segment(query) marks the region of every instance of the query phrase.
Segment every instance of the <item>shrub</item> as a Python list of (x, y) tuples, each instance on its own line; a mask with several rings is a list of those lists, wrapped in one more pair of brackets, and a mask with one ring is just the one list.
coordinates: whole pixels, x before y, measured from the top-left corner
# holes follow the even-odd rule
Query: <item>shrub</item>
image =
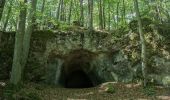
[(144, 94), (150, 96), (152, 96), (156, 94), (156, 91), (154, 87), (152, 86), (148, 86), (144, 88), (143, 91)]
[(4, 90), (3, 97), (4, 98), (8, 100), (9, 98), (9, 100), (13, 100), (13, 95), (17, 92), (21, 90), (19, 89), (21, 89), (23, 85), (21, 84), (17, 86), (12, 84), (7, 84), (7, 85)]
[(112, 93), (112, 94), (116, 92), (116, 91), (112, 84), (108, 84), (107, 88), (108, 87), (109, 88), (105, 91), (108, 93)]

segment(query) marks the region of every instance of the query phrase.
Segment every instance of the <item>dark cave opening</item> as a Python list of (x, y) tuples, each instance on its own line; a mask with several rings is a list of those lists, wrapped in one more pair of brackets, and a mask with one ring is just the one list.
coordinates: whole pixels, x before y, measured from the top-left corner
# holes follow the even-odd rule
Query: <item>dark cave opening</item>
[(79, 49), (81, 50), (75, 50), (69, 53), (66, 58), (63, 64), (60, 78), (60, 82), (61, 86), (65, 87), (66, 88), (88, 88), (96, 86), (99, 83), (97, 74), (96, 73), (90, 63), (91, 63), (94, 58), (95, 58), (95, 54), (87, 50)]
[(91, 80), (86, 73), (80, 70), (76, 70), (78, 71), (75, 71), (71, 73), (66, 77), (65, 84), (65, 88), (86, 88), (93, 87), (93, 84)]

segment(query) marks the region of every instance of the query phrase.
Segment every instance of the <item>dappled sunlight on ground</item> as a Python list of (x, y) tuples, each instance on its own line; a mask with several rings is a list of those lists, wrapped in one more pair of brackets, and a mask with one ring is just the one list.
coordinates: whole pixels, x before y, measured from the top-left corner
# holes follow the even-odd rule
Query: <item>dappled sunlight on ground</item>
[(162, 100), (170, 100), (170, 96), (158, 96), (156, 97)]
[[(90, 88), (79, 88), (81, 89), (73, 88), (60, 88), (52, 86), (49, 86), (31, 83), (25, 85), (25, 88), (22, 89), (21, 92), (27, 92), (27, 94), (31, 93), (35, 93), (36, 94), (43, 100), (170, 100), (170, 96), (168, 96), (168, 90), (162, 87), (155, 87), (155, 94), (151, 95), (146, 95), (143, 91), (143, 89), (141, 85), (139, 84), (126, 84), (122, 83), (108, 82), (109, 83), (104, 83), (98, 86)], [(107, 87), (109, 86), (113, 87), (114, 91), (113, 93), (109, 92), (108, 91), (110, 87)], [(147, 90), (146, 92), (148, 92)]]

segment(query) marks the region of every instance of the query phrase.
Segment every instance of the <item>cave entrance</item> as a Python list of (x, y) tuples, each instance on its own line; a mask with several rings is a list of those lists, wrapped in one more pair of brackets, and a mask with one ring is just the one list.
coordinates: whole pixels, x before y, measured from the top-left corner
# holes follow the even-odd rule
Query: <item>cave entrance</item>
[(98, 79), (99, 79), (98, 75), (95, 70), (93, 66), (91, 66), (91, 62), (92, 62), (96, 55), (94, 53), (87, 50), (79, 49), (81, 50), (75, 50), (71, 52), (67, 55), (62, 67), (61, 75), (60, 76), (60, 80), (61, 86), (62, 86), (66, 88), (88, 88), (93, 87), (99, 84), (100, 83)]
[(75, 71), (71, 73), (66, 77), (65, 86), (67, 88), (86, 88), (93, 87), (93, 85), (92, 81), (85, 72), (81, 71), (82, 70), (78, 70), (76, 71)]

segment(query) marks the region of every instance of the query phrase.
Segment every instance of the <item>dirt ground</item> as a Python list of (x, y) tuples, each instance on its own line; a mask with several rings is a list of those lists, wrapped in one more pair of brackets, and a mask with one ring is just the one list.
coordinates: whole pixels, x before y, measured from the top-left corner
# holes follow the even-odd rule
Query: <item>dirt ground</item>
[(22, 89), (19, 94), (22, 93), (26, 92), (27, 93), (32, 92), (30, 93), (36, 94), (43, 100), (170, 100), (170, 90), (166, 88), (160, 87), (161, 86), (154, 87), (154, 91), (149, 89), (144, 92), (144, 90), (141, 85), (137, 84), (130, 84), (116, 83), (112, 84), (114, 88), (115, 93), (110, 93), (106, 92), (106, 88), (104, 84), (103, 86), (101, 85), (96, 87), (88, 88), (77, 89), (61, 88), (54, 87), (48, 86), (44, 86), (37, 84), (30, 83), (25, 85), (25, 88)]

